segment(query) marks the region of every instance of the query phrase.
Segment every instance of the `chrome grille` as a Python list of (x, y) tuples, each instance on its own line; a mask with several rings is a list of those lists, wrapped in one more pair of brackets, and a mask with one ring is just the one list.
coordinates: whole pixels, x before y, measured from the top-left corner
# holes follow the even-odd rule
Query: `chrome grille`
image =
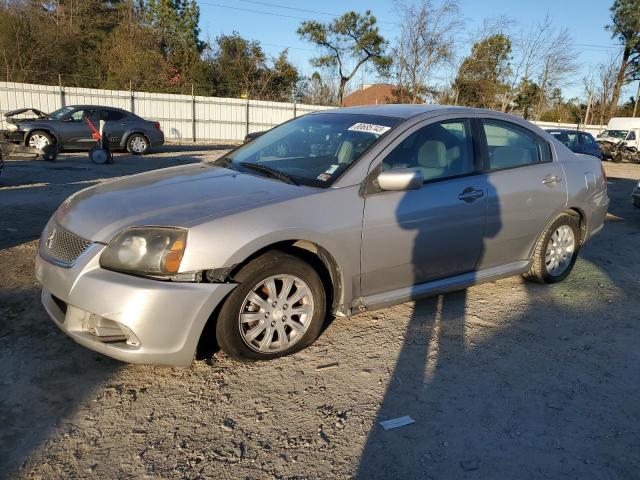
[(91, 242), (67, 230), (52, 219), (47, 225), (43, 236), (40, 243), (40, 251), (45, 257), (62, 266), (71, 266), (77, 259), (89, 246)]

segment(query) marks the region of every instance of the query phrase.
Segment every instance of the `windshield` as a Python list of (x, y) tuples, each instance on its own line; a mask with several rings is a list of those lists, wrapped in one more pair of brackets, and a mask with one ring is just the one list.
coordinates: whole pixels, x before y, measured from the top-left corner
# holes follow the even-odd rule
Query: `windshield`
[(619, 139), (625, 139), (629, 131), (625, 130), (607, 130), (598, 136), (601, 137), (611, 137)]
[(74, 110), (74, 108), (69, 106), (66, 106), (54, 111), (48, 115), (53, 119), (59, 119), (65, 115), (73, 110)]
[(258, 175), (263, 175), (297, 184), (326, 188), (330, 185), (374, 143), (401, 120), (397, 118), (357, 114), (327, 113), (318, 113), (304, 116), (281, 125), (271, 130), (227, 155), (215, 163), (237, 170)]

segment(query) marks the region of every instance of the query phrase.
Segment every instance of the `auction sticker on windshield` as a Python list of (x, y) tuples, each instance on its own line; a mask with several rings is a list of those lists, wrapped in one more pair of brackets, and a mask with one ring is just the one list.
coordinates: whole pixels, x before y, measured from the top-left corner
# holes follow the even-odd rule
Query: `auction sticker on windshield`
[(354, 131), (370, 133), (380, 136), (390, 129), (392, 127), (387, 126), (365, 123), (357, 123), (348, 128), (349, 131)]

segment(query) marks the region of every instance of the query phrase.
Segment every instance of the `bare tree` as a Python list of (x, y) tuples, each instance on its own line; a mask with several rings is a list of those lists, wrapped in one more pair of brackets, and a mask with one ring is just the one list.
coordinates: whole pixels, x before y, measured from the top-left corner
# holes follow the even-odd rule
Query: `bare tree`
[(393, 49), (392, 56), (394, 58), (393, 77), (398, 86), (396, 94), (397, 100), (403, 103), (416, 103), (424, 101), (428, 96), (434, 97), (438, 94), (433, 81), (433, 75), (436, 70), (445, 64), (451, 65), (454, 54), (454, 33), (460, 26), (458, 0), (443, 0), (440, 4), (435, 4), (430, 0), (421, 0), (418, 4), (404, 0), (397, 3), (400, 19), (401, 35)]
[(538, 97), (535, 103), (535, 117), (539, 118), (545, 107), (550, 94), (555, 89), (571, 83), (573, 74), (577, 71), (576, 56), (572, 46), (572, 38), (566, 29), (555, 30), (549, 15), (544, 20), (534, 25), (527, 31), (522, 31), (512, 37), (513, 53), (511, 61), (511, 74), (508, 81), (508, 87), (501, 106), (502, 111), (511, 112), (515, 106), (514, 100), (522, 94), (522, 88), (534, 82), (538, 89)]

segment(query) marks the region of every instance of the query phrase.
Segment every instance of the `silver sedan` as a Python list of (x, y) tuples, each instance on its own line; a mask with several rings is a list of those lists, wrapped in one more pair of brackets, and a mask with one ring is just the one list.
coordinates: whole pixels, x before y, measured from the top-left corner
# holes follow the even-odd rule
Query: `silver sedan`
[(123, 361), (181, 366), (190, 365), (203, 334), (212, 337), (229, 356), (248, 359), (269, 359), (300, 350), (316, 340), (327, 315), (344, 316), (518, 274), (542, 283), (561, 282), (571, 271), (581, 246), (602, 228), (608, 204), (605, 175), (597, 158), (576, 155), (546, 132), (521, 119), (501, 113), (467, 108), (417, 105), (390, 105), (329, 110), (310, 114), (285, 123), (215, 161), (149, 172), (91, 187), (68, 198), (53, 215), (42, 234), (36, 266), (44, 307), (56, 324), (79, 344)]

